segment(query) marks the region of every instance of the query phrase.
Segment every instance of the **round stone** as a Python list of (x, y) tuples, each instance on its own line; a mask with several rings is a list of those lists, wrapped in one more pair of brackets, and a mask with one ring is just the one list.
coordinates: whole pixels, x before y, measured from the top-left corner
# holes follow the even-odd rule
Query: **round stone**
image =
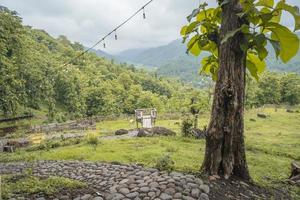
[(159, 187), (159, 184), (156, 182), (152, 182), (148, 185), (152, 188), (156, 188)]
[(121, 188), (120, 187), (119, 192), (125, 195), (130, 193), (129, 189), (127, 188)]
[(200, 190), (196, 188), (195, 188), (193, 189), (192, 189), (191, 193), (192, 197), (197, 198), (198, 198), (200, 194)]
[(183, 196), (183, 199), (186, 200), (196, 200), (192, 197), (188, 196)]
[(124, 184), (128, 182), (130, 180), (128, 179), (122, 179), (124, 180), (120, 181), (120, 184)]
[(142, 187), (141, 186), (140, 191), (145, 193), (149, 192), (150, 188), (148, 187)]
[(129, 198), (134, 198), (138, 196), (140, 194), (137, 192), (133, 192), (128, 194), (125, 196)]
[(180, 193), (176, 193), (174, 196), (175, 199), (181, 199), (182, 198), (182, 194)]
[(208, 194), (210, 190), (209, 191), (209, 186), (204, 184), (202, 185), (200, 185), (200, 189), (207, 194)]
[(167, 188), (164, 192), (170, 195), (174, 195), (176, 192), (177, 191), (173, 188)]
[(117, 193), (115, 194), (114, 194), (112, 199), (115, 200), (119, 200), (124, 199), (124, 195), (120, 194), (121, 193)]
[(172, 199), (172, 195), (171, 197), (170, 195), (166, 193), (162, 193), (160, 196), (161, 199), (164, 200), (171, 200)]
[(89, 194), (86, 194), (82, 196), (81, 199), (82, 200), (88, 200), (92, 198), (93, 197)]
[(154, 197), (156, 193), (154, 192), (149, 192), (148, 195), (150, 197)]
[(199, 200), (209, 200), (209, 198), (207, 194), (205, 193), (201, 193), (201, 196), (200, 194)]
[(103, 200), (103, 198), (101, 197), (97, 197), (93, 198), (93, 200)]

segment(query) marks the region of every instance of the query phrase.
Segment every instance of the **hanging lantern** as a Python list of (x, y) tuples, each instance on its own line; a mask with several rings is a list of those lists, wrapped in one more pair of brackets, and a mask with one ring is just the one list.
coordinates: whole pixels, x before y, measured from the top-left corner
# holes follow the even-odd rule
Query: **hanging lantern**
[(146, 19), (146, 16), (144, 6), (143, 9), (143, 18)]
[[(122, 23), (106, 35), (101, 39), (96, 42), (93, 46), (89, 48), (84, 51), (79, 55), (75, 56), (69, 60), (69, 61), (62, 65), (65, 67), (68, 66), (75, 60), (76, 60), (81, 57), (89, 51), (93, 49), (95, 47), (99, 45), (103, 44), (103, 48), (107, 48), (106, 47), (105, 39), (112, 35), (114, 32), (114, 36), (115, 40), (118, 40), (118, 37), (116, 32), (117, 30), (118, 29), (124, 25), (134, 17), (142, 11), (143, 11), (143, 19), (146, 19), (145, 8), (145, 7), (149, 5), (153, 0), (148, 0), (148, 2), (142, 7), (137, 10), (132, 16), (127, 19)], [(85, 62), (84, 58), (83, 57), (83, 62)], [(68, 71), (67, 69), (66, 71)], [(6, 76), (8, 76), (7, 74)]]
[(115, 32), (115, 37), (114, 35), (116, 41), (117, 39), (118, 41), (118, 37), (116, 33), (116, 29)]

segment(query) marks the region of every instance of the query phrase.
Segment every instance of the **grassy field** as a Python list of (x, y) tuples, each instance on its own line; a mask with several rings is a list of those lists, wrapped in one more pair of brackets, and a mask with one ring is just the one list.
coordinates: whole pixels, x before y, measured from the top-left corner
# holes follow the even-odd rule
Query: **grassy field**
[[(30, 161), (37, 160), (56, 159), (70, 160), (75, 159), (80, 160), (103, 161), (107, 162), (116, 161), (123, 163), (141, 163), (152, 168), (156, 164), (158, 159), (167, 154), (171, 156), (175, 163), (175, 169), (181, 171), (198, 172), (203, 158), (205, 141), (180, 137), (180, 128), (178, 124), (179, 120), (158, 120), (156, 125), (167, 127), (177, 132), (178, 136), (172, 137), (134, 138), (130, 139), (108, 140), (102, 140), (96, 148), (84, 142), (79, 144), (47, 150), (29, 152), (22, 150), (12, 154), (0, 154), (0, 162), (24, 160)], [(300, 189), (281, 183), (289, 177), (290, 169), (290, 165), (293, 160), (300, 160), (300, 113), (289, 113), (284, 109), (265, 108), (246, 112), (245, 123), (247, 158), (250, 172), (254, 181), (260, 185), (272, 187), (288, 187), (293, 195), (298, 195), (294, 198), (300, 198)], [(130, 123), (128, 119), (127, 120), (105, 121), (97, 124), (97, 130), (92, 132), (102, 135), (111, 134), (114, 130), (122, 128), (130, 129), (135, 128), (135, 124)], [(207, 124), (208, 120), (207, 114), (200, 117), (199, 126), (201, 127)], [(257, 118), (257, 112), (268, 114), (266, 119)]]

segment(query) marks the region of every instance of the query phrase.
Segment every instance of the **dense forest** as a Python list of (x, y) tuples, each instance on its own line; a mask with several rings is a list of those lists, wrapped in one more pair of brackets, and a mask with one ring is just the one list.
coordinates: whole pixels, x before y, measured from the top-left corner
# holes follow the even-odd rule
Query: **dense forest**
[[(78, 43), (72, 43), (64, 36), (59, 36), (56, 40), (43, 30), (37, 30), (27, 26), (22, 26), (22, 21), (16, 12), (9, 11), (6, 7), (1, 7), (0, 18), (1, 27), (0, 32), (0, 46), (1, 50), (0, 61), (1, 65), (0, 72), (1, 76), (0, 91), (0, 95), (1, 99), (0, 104), (2, 114), (7, 116), (11, 115), (32, 109), (48, 109), (48, 118), (53, 119), (63, 117), (78, 117), (96, 115), (107, 115), (125, 113), (133, 113), (136, 108), (151, 107), (157, 108), (160, 112), (165, 111), (183, 111), (185, 102), (188, 104), (189, 93), (193, 93), (194, 89), (177, 81), (157, 77), (155, 73), (149, 73), (143, 70), (138, 70), (132, 65), (122, 64), (118, 64), (100, 57), (93, 53), (89, 53), (65, 66), (63, 65), (76, 55), (80, 54), (84, 47)], [(178, 106), (175, 102), (182, 102)], [(184, 92), (185, 96), (179, 95)]]
[[(212, 86), (201, 89), (196, 89), (177, 80), (159, 77), (156, 73), (136, 68), (132, 65), (115, 63), (114, 61), (98, 56), (94, 53), (88, 53), (66, 65), (73, 57), (81, 53), (85, 48), (77, 42), (72, 43), (64, 36), (60, 36), (56, 39), (52, 37), (43, 30), (38, 30), (22, 25), (22, 20), (17, 13), (1, 6), (0, 11), (0, 47), (1, 51), (0, 58), (0, 107), (2, 116), (10, 116), (24, 114), (36, 110), (46, 110), (49, 121), (97, 115), (105, 115), (132, 114), (136, 108), (156, 107), (159, 112), (189, 112), (191, 99), (197, 95), (197, 106), (201, 106), (201, 110), (208, 110), (210, 102)], [(282, 103), (295, 104), (300, 103), (300, 77), (296, 74), (288, 73), (284, 74), (274, 73), (264, 74), (259, 82), (248, 78), (247, 100), (246, 104), (250, 107), (266, 104), (278, 104)]]

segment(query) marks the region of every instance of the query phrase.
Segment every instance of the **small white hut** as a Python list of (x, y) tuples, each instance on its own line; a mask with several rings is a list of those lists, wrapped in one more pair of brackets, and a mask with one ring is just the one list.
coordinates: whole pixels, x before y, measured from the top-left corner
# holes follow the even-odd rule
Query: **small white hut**
[(155, 124), (156, 116), (157, 118), (157, 113), (155, 108), (149, 108), (147, 109), (139, 109), (135, 110), (136, 121), (137, 127), (138, 129), (138, 124), (141, 123), (142, 128), (153, 128)]

